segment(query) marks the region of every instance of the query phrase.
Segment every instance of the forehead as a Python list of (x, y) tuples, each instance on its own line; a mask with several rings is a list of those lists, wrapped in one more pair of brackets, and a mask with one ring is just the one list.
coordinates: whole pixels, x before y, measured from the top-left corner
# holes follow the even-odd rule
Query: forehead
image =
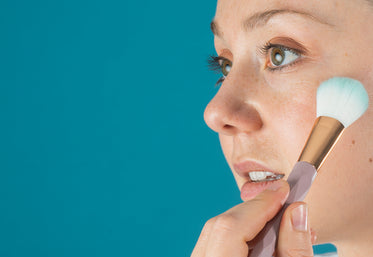
[(271, 10), (292, 10), (304, 13), (316, 14), (326, 20), (330, 15), (329, 11), (333, 11), (335, 12), (342, 8), (344, 0), (334, 1), (336, 0), (288, 0), (284, 1), (276, 0), (218, 0), (214, 19), (222, 26), (237, 25), (237, 23), (241, 23), (248, 17), (261, 12), (267, 12)]
[(260, 27), (265, 27), (263, 25), (268, 25), (268, 20), (276, 19), (271, 24), (277, 24), (277, 27), (283, 25), (281, 29), (286, 29), (290, 30), (294, 24), (302, 24), (312, 26), (310, 22), (311, 20), (328, 25), (336, 30), (346, 30), (355, 29), (352, 24), (363, 16), (363, 12), (367, 12), (366, 2), (365, 5), (357, 5), (355, 0), (281, 0), (218, 0), (215, 14), (211, 28), (217, 38), (225, 41), (225, 44), (231, 44), (227, 41), (236, 42), (238, 37), (247, 35), (247, 29), (257, 29), (256, 25), (261, 25)]
[(290, 7), (302, 9), (306, 9), (315, 10), (320, 9), (320, 7), (328, 7), (326, 6), (337, 8), (343, 6), (346, 0), (218, 0), (216, 14), (224, 14), (224, 9), (229, 9), (237, 14), (258, 10), (265, 10), (282, 7), (287, 8), (285, 7), (291, 8)]

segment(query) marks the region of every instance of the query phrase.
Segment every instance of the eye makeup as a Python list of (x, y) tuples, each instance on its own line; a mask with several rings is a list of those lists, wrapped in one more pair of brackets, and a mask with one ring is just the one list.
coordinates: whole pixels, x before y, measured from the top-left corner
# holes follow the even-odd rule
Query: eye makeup
[[(303, 56), (296, 51), (296, 50), (286, 47), (282, 45), (273, 44), (269, 44), (268, 49), (262, 50), (260, 51), (263, 51), (263, 59), (265, 59), (264, 70), (267, 70), (271, 72), (280, 71), (290, 67), (298, 63), (300, 61), (299, 59)], [(290, 61), (287, 59), (291, 59)]]
[[(301, 44), (291, 38), (285, 37), (276, 37), (267, 42), (262, 46), (258, 48), (258, 53), (261, 58), (265, 59), (264, 69), (272, 72), (276, 71), (280, 71), (284, 69), (289, 68), (302, 60), (302, 57), (308, 55), (308, 50)], [(289, 58), (291, 60), (285, 60)]]
[[(291, 38), (285, 37), (276, 37), (265, 43), (257, 48), (258, 56), (265, 60), (263, 70), (271, 72), (275, 72), (284, 71), (289, 68), (300, 63), (303, 59), (303, 57), (308, 55), (308, 51), (306, 47)], [(210, 55), (207, 61), (209, 69), (218, 73), (222, 73), (224, 75), (219, 78), (215, 85), (215, 87), (222, 83), (225, 79), (229, 72), (232, 67), (232, 62), (228, 59), (222, 56), (218, 56)]]
[[(223, 76), (219, 78), (217, 82), (215, 83), (215, 87), (219, 86), (225, 79), (225, 78), (228, 74), (232, 66), (232, 63), (227, 58), (220, 56), (218, 56), (210, 55), (207, 60), (208, 66), (208, 68), (216, 73), (221, 73), (224, 75)], [(227, 72), (227, 67), (229, 67), (228, 70)]]

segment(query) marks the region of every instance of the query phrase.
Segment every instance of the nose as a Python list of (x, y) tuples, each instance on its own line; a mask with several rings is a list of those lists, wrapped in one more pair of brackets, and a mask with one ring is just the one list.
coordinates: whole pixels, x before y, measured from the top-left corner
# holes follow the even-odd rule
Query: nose
[(263, 125), (263, 123), (253, 98), (251, 98), (247, 95), (250, 91), (245, 90), (241, 87), (232, 85), (233, 81), (228, 84), (224, 82), (217, 93), (204, 110), (204, 119), (206, 123), (212, 130), (225, 135), (233, 135), (240, 132), (251, 133), (260, 129)]

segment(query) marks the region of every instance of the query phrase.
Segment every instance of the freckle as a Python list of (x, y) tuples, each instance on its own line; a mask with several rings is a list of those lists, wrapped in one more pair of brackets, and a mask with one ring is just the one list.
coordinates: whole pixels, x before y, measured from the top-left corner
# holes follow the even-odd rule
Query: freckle
[(373, 159), (371, 158), (369, 158), (369, 162), (372, 163), (373, 161)]
[(348, 55), (347, 51), (344, 55), (347, 57)]
[(352, 144), (355, 144), (355, 140), (352, 140)]

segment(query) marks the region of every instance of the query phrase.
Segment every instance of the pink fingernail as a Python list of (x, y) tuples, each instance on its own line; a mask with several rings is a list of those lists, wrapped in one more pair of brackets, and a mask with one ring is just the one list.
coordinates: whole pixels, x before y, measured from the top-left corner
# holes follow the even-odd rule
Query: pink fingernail
[(293, 227), (296, 231), (300, 231), (305, 232), (307, 231), (308, 208), (307, 208), (306, 204), (302, 204), (292, 210), (292, 221)]

